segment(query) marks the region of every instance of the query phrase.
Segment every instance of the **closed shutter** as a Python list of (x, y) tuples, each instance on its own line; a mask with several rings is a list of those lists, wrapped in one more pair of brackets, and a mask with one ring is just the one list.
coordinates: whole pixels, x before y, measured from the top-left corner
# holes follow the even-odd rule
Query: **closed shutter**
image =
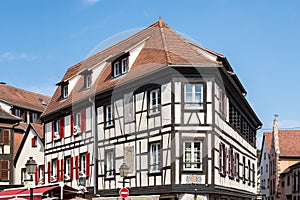
[(64, 138), (64, 117), (63, 117), (61, 118), (60, 119), (60, 138)]
[(32, 147), (35, 147), (35, 138), (34, 137), (31, 139), (31, 143)]
[(39, 169), (37, 165), (36, 169), (35, 178), (35, 185), (38, 185), (39, 179)]
[(90, 154), (88, 151), (86, 154), (86, 176), (89, 177), (90, 175)]
[(8, 180), (9, 166), (9, 162), (6, 160), (1, 160), (0, 163), (0, 173), (1, 171), (0, 177), (1, 175), (0, 180), (2, 181), (6, 181)]
[(79, 156), (76, 156), (75, 159), (75, 174), (77, 180), (79, 177)]
[(10, 145), (10, 131), (8, 130), (4, 130), (3, 133), (3, 141), (4, 145)]
[(85, 110), (81, 110), (81, 119), (80, 117), (81, 123), (80, 121), (81, 125), (81, 132), (85, 132), (86, 130), (86, 110), (84, 109)]
[(72, 157), (70, 157), (70, 179), (73, 180), (74, 176), (74, 158)]
[(64, 159), (62, 159), (61, 162), (61, 181), (64, 181)]
[(59, 181), (60, 179), (60, 161), (58, 158), (56, 161), (56, 180)]
[(55, 121), (53, 121), (52, 124), (52, 141), (54, 141), (54, 131)]
[(71, 114), (71, 135), (75, 134), (74, 133), (74, 114)]
[(49, 160), (48, 165), (48, 183), (51, 183), (51, 163)]

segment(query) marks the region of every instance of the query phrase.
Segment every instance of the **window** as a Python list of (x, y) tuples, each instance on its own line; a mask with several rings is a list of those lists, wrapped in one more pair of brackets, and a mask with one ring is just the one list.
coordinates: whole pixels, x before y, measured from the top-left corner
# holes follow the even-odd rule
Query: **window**
[(260, 171), (262, 176), (263, 172), (263, 166), (261, 166), (261, 170)]
[(1, 170), (0, 176), (0, 180), (3, 181), (8, 181), (9, 179), (9, 161), (7, 160), (0, 160), (0, 172)]
[(120, 63), (119, 62), (115, 62), (113, 66), (114, 66), (113, 70), (114, 74), (114, 77), (116, 77), (120, 75)]
[(113, 117), (113, 109), (111, 103), (109, 106), (108, 104), (105, 108), (105, 112), (106, 116), (105, 117), (106, 127), (109, 127), (113, 125), (114, 124)]
[(127, 55), (120, 57), (114, 61), (112, 65), (113, 67), (112, 71), (113, 77), (114, 78), (124, 74), (127, 73), (128, 69), (128, 55)]
[(228, 174), (230, 178), (233, 178), (233, 150), (232, 148), (228, 148), (227, 157), (227, 158)]
[(26, 168), (22, 168), (21, 171), (21, 182), (23, 185), (25, 181), (28, 180), (30, 179), (26, 176), (29, 176), (26, 171)]
[(185, 87), (185, 101), (184, 99), (185, 104), (185, 108), (188, 109), (201, 109), (203, 106), (203, 85), (201, 84), (186, 84)]
[(194, 141), (188, 142), (184, 142), (184, 148), (183, 146), (184, 151), (183, 166), (184, 170), (202, 170), (202, 142), (200, 141)]
[(32, 147), (37, 147), (37, 136), (34, 136), (32, 139), (32, 145), (31, 143)]
[(60, 137), (60, 120), (55, 120), (54, 123), (54, 139), (59, 139)]
[(126, 73), (127, 71), (128, 60), (129, 59), (125, 58), (123, 60), (122, 58), (122, 63), (121, 70), (122, 74)]
[(240, 174), (239, 165), (239, 155), (236, 151), (235, 153), (234, 166), (234, 176), (236, 176), (236, 180), (239, 181), (239, 172)]
[(149, 105), (149, 112), (150, 116), (152, 114), (156, 114), (160, 112), (160, 89), (156, 89), (151, 91), (150, 90), (149, 96), (150, 94)]
[(53, 180), (51, 177), (51, 182), (56, 181), (57, 181), (57, 166), (58, 168), (57, 163), (57, 159), (53, 159), (52, 162), (52, 174)]
[(114, 177), (114, 152), (111, 150), (107, 151), (105, 153), (105, 176), (106, 178), (110, 178)]
[(84, 174), (86, 174), (86, 168), (87, 170), (86, 165), (86, 154), (84, 153), (85, 154), (80, 154), (80, 171)]
[(129, 93), (124, 95), (124, 119), (125, 123), (131, 122), (135, 120), (134, 109), (134, 97), (133, 93)]
[(31, 122), (36, 123), (38, 118), (37, 113), (31, 113)]
[(70, 165), (71, 161), (70, 163), (70, 157), (65, 157), (64, 170), (65, 180), (70, 180), (71, 172), (71, 167), (70, 169), (71, 163)]
[(150, 155), (150, 169), (149, 167), (150, 173), (159, 172), (160, 172), (160, 144), (161, 143), (158, 142), (150, 144), (150, 151), (149, 149)]
[(88, 74), (84, 76), (84, 81), (85, 89), (87, 89), (91, 88), (92, 80), (91, 74)]
[(21, 110), (16, 108), (15, 109), (15, 116), (20, 117), (21, 117)]
[(74, 133), (75, 131), (75, 130), (79, 132), (80, 131), (81, 119), (81, 112), (77, 112), (76, 114), (75, 112), (74, 119), (75, 117), (74, 122)]
[(67, 98), (68, 94), (68, 85), (62, 85), (62, 97), (63, 99)]
[(226, 155), (225, 144), (221, 143), (219, 145), (219, 173), (224, 176), (226, 175)]
[(4, 145), (10, 145), (10, 130), (4, 129), (0, 129), (0, 143)]
[(40, 165), (39, 167), (38, 165), (38, 175), (39, 179), (38, 182), (40, 182), (44, 183), (44, 165)]
[(268, 164), (266, 164), (266, 173), (268, 173), (268, 168), (269, 168)]
[(266, 160), (266, 152), (264, 152), (264, 160)]

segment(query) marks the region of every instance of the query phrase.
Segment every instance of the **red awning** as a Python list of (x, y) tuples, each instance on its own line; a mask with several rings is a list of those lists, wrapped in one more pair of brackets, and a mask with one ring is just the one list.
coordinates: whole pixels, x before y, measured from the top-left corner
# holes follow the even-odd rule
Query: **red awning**
[(9, 199), (24, 191), (29, 190), (26, 188), (15, 188), (13, 189), (5, 189), (5, 190), (0, 192), (0, 199)]

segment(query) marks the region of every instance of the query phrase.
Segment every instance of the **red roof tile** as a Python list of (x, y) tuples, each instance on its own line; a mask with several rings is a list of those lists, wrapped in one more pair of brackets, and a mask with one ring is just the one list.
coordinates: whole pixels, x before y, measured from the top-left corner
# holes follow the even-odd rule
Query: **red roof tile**
[(7, 112), (0, 106), (0, 119), (10, 120), (13, 121), (18, 122), (16, 121), (21, 121), (21, 118), (15, 116)]
[(43, 100), (46, 104), (48, 104), (50, 100), (50, 98), (51, 97), (40, 94), (28, 91), (18, 88), (4, 84), (0, 84), (0, 101), (20, 107), (41, 112), (43, 112), (46, 106), (42, 104), (40, 100), (39, 99)]
[(269, 155), (271, 151), (272, 139), (272, 132), (265, 132), (264, 134), (266, 146), (267, 148), (267, 149)]
[(45, 138), (44, 137), (44, 129), (42, 124), (32, 123), (31, 124), (32, 126), (35, 130), (41, 139)]
[(24, 134), (22, 133), (14, 132), (14, 146), (13, 153), (13, 157), (14, 159), (17, 153), (21, 143), (24, 136)]
[[(141, 76), (159, 70), (163, 67), (167, 67), (170, 65), (212, 65), (221, 66), (221, 62), (209, 58), (204, 54), (212, 54), (217, 57), (221, 57), (223, 56), (198, 45), (193, 44), (178, 34), (165, 23), (160, 18), (159, 21), (151, 25), (147, 28), (108, 48), (88, 58), (69, 68), (61, 81), (67, 81), (85, 69), (89, 69), (98, 64), (107, 61), (107, 63), (90, 90), (83, 90), (83, 77), (81, 77), (77, 84), (69, 95), (67, 99), (61, 101), (61, 86), (58, 87), (45, 111), (42, 115), (44, 117), (58, 110), (68, 107), (74, 102), (80, 101), (84, 97), (101, 93), (106, 90), (111, 89), (115, 86), (120, 83), (132, 81)], [(108, 60), (108, 58), (113, 58), (122, 53), (126, 53), (129, 49), (143, 41), (145, 41), (143, 48), (136, 59), (128, 73), (125, 75), (116, 79), (111, 79), (111, 64)]]

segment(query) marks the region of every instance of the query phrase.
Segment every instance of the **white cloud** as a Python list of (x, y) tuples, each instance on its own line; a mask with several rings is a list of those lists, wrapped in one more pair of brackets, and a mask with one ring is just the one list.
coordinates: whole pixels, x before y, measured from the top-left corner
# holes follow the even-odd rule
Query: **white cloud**
[(292, 120), (281, 120), (279, 121), (278, 122), (278, 128), (281, 129), (300, 129), (300, 121)]
[(36, 60), (37, 58), (37, 56), (35, 56), (24, 53), (15, 54), (11, 52), (7, 52), (0, 54), (0, 61), (10, 61), (21, 60), (25, 60), (29, 61)]

